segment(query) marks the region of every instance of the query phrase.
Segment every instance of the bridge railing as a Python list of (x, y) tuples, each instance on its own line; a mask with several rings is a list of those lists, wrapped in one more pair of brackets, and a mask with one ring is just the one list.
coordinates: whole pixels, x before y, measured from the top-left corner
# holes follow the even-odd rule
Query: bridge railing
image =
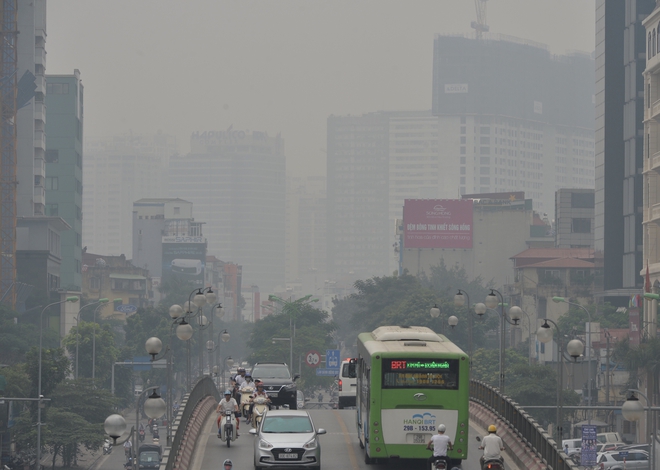
[(173, 437), (171, 447), (164, 452), (160, 470), (171, 470), (174, 466), (177, 454), (180, 452), (186, 429), (189, 422), (199, 402), (210, 396), (214, 398), (217, 403), (220, 399), (220, 395), (214, 382), (209, 376), (205, 376), (199, 378), (195, 383), (190, 393), (186, 394), (183, 399), (178, 412), (175, 418), (172, 429)]
[(537, 422), (516, 403), (508, 397), (501, 395), (497, 389), (482, 382), (470, 380), (470, 399), (482, 405), (501, 418), (517, 435), (548, 467), (554, 470), (578, 470), (578, 466), (561, 450), (557, 448), (557, 443)]

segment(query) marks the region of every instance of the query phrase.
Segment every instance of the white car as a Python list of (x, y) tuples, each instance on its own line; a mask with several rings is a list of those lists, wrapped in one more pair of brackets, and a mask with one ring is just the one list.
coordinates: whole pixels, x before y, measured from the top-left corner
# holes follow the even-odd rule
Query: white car
[(356, 359), (348, 359), (343, 361), (342, 360), (338, 382), (338, 408), (342, 409), (356, 405), (357, 378), (356, 371)]
[(601, 453), (597, 454), (597, 469), (604, 470), (627, 470), (640, 469), (649, 470), (649, 453), (639, 450), (631, 450), (629, 451), (616, 451)]

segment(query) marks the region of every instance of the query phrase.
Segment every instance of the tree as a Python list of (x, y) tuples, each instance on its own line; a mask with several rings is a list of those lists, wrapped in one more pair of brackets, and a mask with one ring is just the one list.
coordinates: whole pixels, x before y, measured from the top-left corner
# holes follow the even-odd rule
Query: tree
[(57, 456), (61, 455), (64, 468), (71, 468), (79, 453), (79, 444), (83, 445), (90, 450), (97, 450), (103, 441), (104, 433), (102, 423), (91, 424), (78, 414), (59, 407), (51, 406), (47, 412), (48, 426), (44, 426), (44, 444), (50, 448), (53, 457), (52, 466), (54, 470)]
[[(627, 314), (616, 312), (617, 308), (608, 303), (600, 305), (591, 304), (585, 307), (589, 311), (592, 322), (599, 322), (602, 328), (627, 328), (629, 319)], [(589, 317), (583, 309), (579, 307), (571, 305), (568, 312), (560, 317), (557, 322), (561, 331), (567, 333), (573, 331), (581, 333), (586, 331), (585, 324), (589, 322)]]
[[(484, 382), (494, 387), (499, 387), (499, 359), (500, 357), (499, 350), (493, 349), (485, 349), (481, 348), (476, 350), (473, 355), (472, 360), (471, 378), (480, 381)], [(514, 372), (518, 366), (522, 366), (527, 364), (528, 359), (521, 354), (512, 349), (505, 349), (505, 384), (509, 384), (516, 380)]]
[[(72, 366), (75, 370), (76, 355), (76, 344), (78, 341), (78, 377), (92, 377), (92, 364), (95, 363), (95, 378), (102, 382), (107, 382), (110, 377), (112, 364), (117, 360), (119, 352), (115, 344), (115, 339), (113, 333), (108, 324), (102, 324), (91, 322), (80, 321), (79, 325), (72, 328), (67, 336), (63, 339), (62, 343), (70, 353), (73, 362)], [(95, 358), (93, 361), (94, 350), (95, 348)]]
[[(57, 385), (65, 379), (70, 370), (70, 361), (66, 356), (63, 348), (55, 348), (51, 349), (42, 349), (41, 388), (42, 395), (46, 396), (50, 395)], [(32, 348), (27, 355), (26, 370), (32, 385), (32, 389), (30, 396), (34, 397), (38, 396), (39, 366), (39, 352), (38, 348)]]
[(34, 343), (35, 333), (35, 325), (28, 323), (14, 321), (21, 316), (5, 304), (0, 304), (0, 343), (2, 346), (0, 349), (0, 363), (10, 365), (16, 364), (25, 360), (25, 356)]

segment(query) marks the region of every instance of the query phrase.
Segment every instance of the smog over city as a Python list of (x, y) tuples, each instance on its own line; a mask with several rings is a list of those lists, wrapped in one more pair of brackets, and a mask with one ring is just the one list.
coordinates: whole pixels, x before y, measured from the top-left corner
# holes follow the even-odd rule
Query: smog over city
[(660, 395), (657, 315), (660, 277), (660, 0), (0, 0), (0, 466), (5, 470), (142, 470), (150, 468), (217, 470), (287, 466), (317, 470), (386, 468), (478, 469), (515, 470), (534, 460), (560, 470), (586, 467), (619, 470), (621, 458), (653, 468), (660, 441), (650, 450), (654, 412)]

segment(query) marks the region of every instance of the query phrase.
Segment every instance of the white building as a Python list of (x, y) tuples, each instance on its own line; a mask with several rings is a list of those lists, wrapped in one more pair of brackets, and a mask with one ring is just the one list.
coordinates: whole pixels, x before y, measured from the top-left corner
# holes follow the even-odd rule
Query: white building
[(155, 135), (127, 135), (104, 138), (88, 139), (85, 144), (83, 175), (85, 183), (83, 203), (83, 244), (87, 246), (89, 251), (111, 255), (125, 254), (129, 260), (132, 256), (132, 224), (133, 202), (143, 198), (160, 198), (166, 196), (167, 168), (170, 155), (176, 154), (176, 142), (174, 137), (159, 133)]

